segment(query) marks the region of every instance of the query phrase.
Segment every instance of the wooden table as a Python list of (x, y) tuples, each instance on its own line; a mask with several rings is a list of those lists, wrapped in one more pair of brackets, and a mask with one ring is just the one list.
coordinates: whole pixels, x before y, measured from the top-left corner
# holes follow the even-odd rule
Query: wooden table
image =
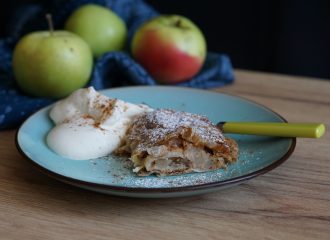
[[(34, 169), (17, 151), (14, 144), (15, 130), (0, 132), (0, 239), (130, 239), (198, 239), (330, 239), (330, 131), (321, 139), (298, 139), (296, 151), (283, 165), (268, 173), (238, 186), (219, 192), (195, 197), (172, 199), (131, 199), (108, 196), (76, 188), (51, 179)], [(237, 70), (235, 84), (216, 90), (248, 98), (267, 106), (280, 114), (290, 121), (311, 122), (324, 122), (330, 130), (330, 81), (294, 77)]]

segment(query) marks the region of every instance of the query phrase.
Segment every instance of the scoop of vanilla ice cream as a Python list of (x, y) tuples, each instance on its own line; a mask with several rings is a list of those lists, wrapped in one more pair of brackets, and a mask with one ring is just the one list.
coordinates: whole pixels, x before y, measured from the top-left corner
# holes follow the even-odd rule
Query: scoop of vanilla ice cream
[(145, 112), (154, 110), (143, 104), (138, 105), (130, 103), (117, 99), (109, 98), (95, 91), (93, 87), (91, 87), (77, 90), (68, 97), (56, 103), (49, 113), (50, 117), (56, 125), (47, 136), (47, 144), (52, 150), (60, 155), (71, 159), (82, 160), (96, 158), (105, 156), (109, 154), (119, 147), (133, 118)]

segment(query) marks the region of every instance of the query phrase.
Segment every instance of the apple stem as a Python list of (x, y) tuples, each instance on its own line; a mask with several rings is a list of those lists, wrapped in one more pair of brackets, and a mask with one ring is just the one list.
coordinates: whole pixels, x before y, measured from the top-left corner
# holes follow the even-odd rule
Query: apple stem
[(50, 34), (52, 37), (54, 30), (52, 18), (52, 15), (50, 14), (46, 14), (46, 18), (48, 23)]
[(178, 19), (175, 23), (175, 26), (180, 28), (182, 23), (181, 20), (182, 19)]

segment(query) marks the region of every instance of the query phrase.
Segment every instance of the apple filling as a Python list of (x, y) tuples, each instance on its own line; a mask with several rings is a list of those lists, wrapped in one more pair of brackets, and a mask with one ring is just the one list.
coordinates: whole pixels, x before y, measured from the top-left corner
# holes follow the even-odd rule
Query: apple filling
[(116, 152), (129, 154), (135, 167), (133, 171), (140, 175), (146, 175), (155, 174), (160, 176), (194, 172), (202, 172), (226, 167), (226, 165), (233, 162), (237, 159), (238, 151), (238, 147), (235, 141), (224, 137), (221, 131), (205, 117), (194, 114), (165, 109), (161, 109), (146, 113), (136, 118), (128, 130), (124, 145)]

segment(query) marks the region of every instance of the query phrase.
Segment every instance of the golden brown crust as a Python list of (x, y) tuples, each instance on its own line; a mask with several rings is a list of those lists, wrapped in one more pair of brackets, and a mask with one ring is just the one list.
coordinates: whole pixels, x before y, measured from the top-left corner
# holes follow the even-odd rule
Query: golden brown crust
[(133, 162), (135, 167), (134, 171), (141, 175), (146, 175), (154, 173), (158, 175), (169, 175), (192, 172), (201, 172), (225, 167), (229, 163), (233, 162), (237, 159), (238, 147), (235, 141), (224, 137), (221, 131), (205, 117), (200, 115), (166, 109), (159, 109), (142, 115), (135, 119), (128, 131), (124, 145), (116, 153), (129, 153)]

